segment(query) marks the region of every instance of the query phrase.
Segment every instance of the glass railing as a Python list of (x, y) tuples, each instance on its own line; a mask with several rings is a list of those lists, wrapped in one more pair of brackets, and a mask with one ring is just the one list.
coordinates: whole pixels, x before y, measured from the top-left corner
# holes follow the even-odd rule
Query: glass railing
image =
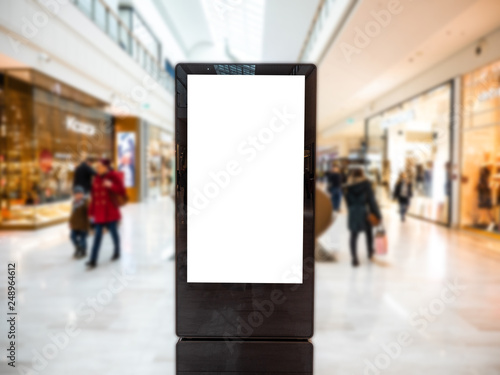
[(316, 14), (311, 27), (307, 36), (299, 57), (299, 61), (309, 60), (308, 59), (317, 39), (318, 35), (321, 31), (324, 21), (328, 14), (331, 3), (336, 0), (322, 0), (319, 5), (319, 9)]
[(92, 20), (95, 24), (126, 52), (153, 78), (163, 87), (169, 92), (173, 93), (174, 85), (174, 81), (172, 77), (168, 75), (161, 64), (149, 50), (142, 44), (121, 19), (103, 0), (72, 0), (73, 4)]
[(318, 55), (319, 55), (317, 50), (320, 45), (327, 43), (328, 39), (324, 34), (332, 34), (339, 27), (344, 14), (356, 4), (358, 0), (321, 0), (317, 11), (299, 56), (299, 61), (307, 61), (317, 63)]

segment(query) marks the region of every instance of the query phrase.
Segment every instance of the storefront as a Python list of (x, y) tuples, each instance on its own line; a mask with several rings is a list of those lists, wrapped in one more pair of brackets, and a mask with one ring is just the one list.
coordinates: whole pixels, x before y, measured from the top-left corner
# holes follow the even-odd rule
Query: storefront
[(0, 229), (27, 229), (41, 227), (66, 220), (69, 215), (72, 184), (74, 169), (85, 155), (95, 158), (112, 157), (112, 120), (103, 111), (105, 103), (50, 77), (31, 69), (13, 69), (0, 72), (0, 120)]
[(124, 185), (126, 189), (129, 200), (129, 202), (134, 203), (141, 201), (143, 190), (142, 183), (142, 178), (143, 168), (140, 166), (144, 158), (143, 145), (144, 139), (142, 122), (140, 118), (133, 116), (114, 117), (115, 132), (114, 149), (115, 161), (114, 163), (116, 170), (122, 174)]
[(131, 202), (138, 202), (149, 199), (155, 199), (173, 194), (172, 188), (173, 176), (173, 159), (174, 155), (172, 134), (166, 130), (135, 116), (115, 117), (115, 163), (117, 170), (123, 174), (126, 189)]
[(500, 61), (466, 75), (463, 78), (462, 87), (463, 114), (462, 129), (461, 179), (460, 221), (463, 228), (500, 234), (499, 224), (500, 220)]
[(452, 84), (448, 83), (413, 98), (368, 119), (366, 123), (366, 131), (367, 149), (366, 154), (368, 174), (377, 185), (377, 196), (380, 203), (387, 206), (392, 204), (392, 192), (401, 173), (405, 172), (412, 182), (414, 189), (412, 202), (409, 211), (410, 215), (442, 224), (448, 225), (450, 220), (450, 207), (451, 183), (450, 179), (451, 135), (451, 122), (450, 116)]

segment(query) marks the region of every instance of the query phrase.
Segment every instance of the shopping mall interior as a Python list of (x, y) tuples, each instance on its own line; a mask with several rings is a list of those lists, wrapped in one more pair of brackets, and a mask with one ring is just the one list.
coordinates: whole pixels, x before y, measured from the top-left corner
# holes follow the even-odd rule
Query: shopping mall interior
[[(2, 308), (0, 374), (145, 374), (357, 374), (500, 375), (500, 87), (500, 0), (0, 0), (0, 283)], [(260, 64), (314, 64), (317, 77), (315, 154), (302, 156), (314, 160), (316, 228), (314, 278), (314, 333), (295, 340), (286, 334), (282, 346), (308, 345), (302, 356), (289, 349), (267, 350), (262, 336), (230, 338), (259, 349), (241, 349), (224, 359), (201, 328), (183, 344), (201, 346), (200, 353), (180, 347), (179, 315), (195, 317), (194, 311), (179, 311), (179, 241), (179, 196), (185, 176), (176, 118), (184, 96), (178, 77), (180, 63), (210, 64), (220, 75), (254, 75)], [(347, 192), (357, 171), (363, 172), (383, 218), (373, 258), (363, 233), (359, 240), (359, 265), (352, 257), (352, 212)], [(100, 202), (101, 167), (118, 179), (127, 201), (106, 198), (121, 218), (100, 223), (93, 202)], [(88, 250), (72, 220), (79, 206), (78, 195), (90, 198)], [(261, 289), (248, 282), (226, 286), (235, 297), (248, 291), (256, 302)], [(81, 166), (95, 175), (88, 190), (75, 182)], [(295, 231), (275, 219), (272, 225), (283, 241)], [(283, 324), (298, 328), (300, 311), (287, 311)], [(221, 306), (212, 313), (215, 321), (232, 315), (231, 306)], [(280, 187), (285, 191), (293, 187), (286, 179), (288, 159), (283, 159)], [(92, 251), (103, 233), (98, 262)], [(233, 238), (232, 247), (242, 246), (249, 238)], [(249, 236), (260, 236), (256, 228), (246, 227)], [(121, 249), (118, 255), (114, 235), (120, 236)], [(339, 188), (334, 186), (333, 174), (339, 175)]]

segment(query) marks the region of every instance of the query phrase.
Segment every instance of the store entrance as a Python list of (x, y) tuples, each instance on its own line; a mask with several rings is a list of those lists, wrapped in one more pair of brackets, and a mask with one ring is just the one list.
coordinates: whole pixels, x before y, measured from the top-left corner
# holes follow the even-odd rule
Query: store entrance
[(449, 205), (451, 190), (450, 151), (450, 123), (451, 85), (447, 84), (403, 103), (396, 107), (369, 119), (367, 124), (368, 146), (367, 158), (369, 174), (377, 186), (377, 197), (382, 206), (393, 207), (393, 191), (402, 173), (406, 174), (412, 185), (413, 195), (408, 214), (445, 225), (449, 225)]
[(464, 228), (478, 231), (485, 233), (500, 235), (500, 61), (465, 76), (463, 80), (463, 106), (462, 153), (461, 204), (461, 224)]

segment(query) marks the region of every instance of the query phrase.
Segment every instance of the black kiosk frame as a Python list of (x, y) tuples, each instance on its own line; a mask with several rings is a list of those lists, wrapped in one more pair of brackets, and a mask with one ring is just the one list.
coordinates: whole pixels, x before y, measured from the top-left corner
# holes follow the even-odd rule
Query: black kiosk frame
[[(176, 332), (179, 337), (190, 340), (202, 339), (255, 340), (307, 340), (313, 336), (314, 298), (314, 265), (315, 175), (316, 111), (316, 90), (317, 70), (313, 64), (196, 64), (186, 63), (176, 65), (175, 133), (176, 173), (175, 216), (176, 262)], [(187, 223), (188, 208), (187, 195), (187, 171), (189, 167), (187, 129), (189, 125), (187, 95), (187, 76), (200, 74), (305, 75), (304, 161), (303, 234), (303, 284), (187, 283)]]

